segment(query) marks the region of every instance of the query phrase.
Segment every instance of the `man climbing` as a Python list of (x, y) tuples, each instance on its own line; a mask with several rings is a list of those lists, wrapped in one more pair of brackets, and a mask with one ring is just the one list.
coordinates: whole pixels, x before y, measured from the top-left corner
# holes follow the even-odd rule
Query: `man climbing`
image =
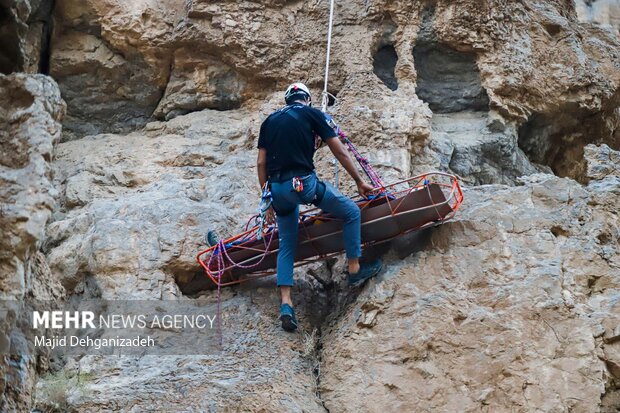
[[(272, 206), (275, 211), (279, 234), (279, 249), (277, 259), (277, 284), (281, 292), (280, 320), (285, 331), (293, 331), (298, 328), (291, 297), (294, 261), (297, 246), (299, 205), (312, 203), (324, 211), (332, 214), (343, 221), (343, 236), (348, 265), (348, 280), (350, 284), (357, 285), (374, 276), (382, 269), (381, 260), (360, 264), (361, 248), (361, 226), (359, 206), (332, 186), (318, 180), (313, 162), (316, 134), (326, 143), (336, 158), (354, 180), (360, 195), (365, 196), (374, 188), (362, 179), (347, 151), (334, 130), (328, 125), (322, 112), (311, 107), (311, 93), (303, 83), (294, 83), (285, 91), (285, 107), (273, 113), (262, 123), (259, 136), (257, 165), (259, 182), (262, 188), (269, 181), (272, 197)], [(273, 220), (273, 212), (269, 210), (268, 219)]]

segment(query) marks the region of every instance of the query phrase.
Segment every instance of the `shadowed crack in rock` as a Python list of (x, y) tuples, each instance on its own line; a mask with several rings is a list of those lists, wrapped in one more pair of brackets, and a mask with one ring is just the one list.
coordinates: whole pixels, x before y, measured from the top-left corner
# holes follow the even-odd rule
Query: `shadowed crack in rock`
[[(603, 143), (608, 144), (615, 149), (620, 149), (620, 136), (617, 132), (616, 126), (620, 121), (620, 114), (614, 109), (593, 113), (574, 105), (566, 105), (561, 111), (546, 114), (534, 113), (518, 130), (518, 145), (532, 162), (550, 167), (556, 175), (571, 178), (583, 183), (587, 183), (586, 162), (584, 155), (584, 147), (591, 143), (599, 144)], [(613, 99), (609, 104), (613, 106)]]

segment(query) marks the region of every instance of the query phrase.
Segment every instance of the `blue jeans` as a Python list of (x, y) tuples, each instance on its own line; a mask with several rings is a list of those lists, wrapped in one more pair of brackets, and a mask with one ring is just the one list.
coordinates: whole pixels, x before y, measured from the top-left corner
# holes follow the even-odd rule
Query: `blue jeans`
[[(309, 204), (314, 200), (317, 189), (318, 180), (315, 173), (300, 177), (303, 183), (303, 190), (299, 192), (294, 191), (291, 179), (278, 183), (271, 183), (271, 190), (274, 209), (276, 213), (279, 235), (279, 251), (277, 257), (277, 286), (292, 286), (294, 263), (298, 239), (299, 204)], [(344, 221), (343, 232), (345, 250), (348, 258), (356, 258), (361, 256), (361, 215), (359, 207), (349, 198), (343, 195), (329, 183), (325, 183), (326, 187), (325, 193), (318, 207)]]

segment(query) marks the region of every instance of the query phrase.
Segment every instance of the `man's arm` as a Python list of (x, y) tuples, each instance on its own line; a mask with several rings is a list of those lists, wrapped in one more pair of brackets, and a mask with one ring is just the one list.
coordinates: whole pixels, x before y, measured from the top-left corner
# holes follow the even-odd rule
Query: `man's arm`
[(257, 169), (258, 177), (261, 189), (263, 188), (267, 179), (267, 169), (266, 165), (267, 155), (267, 150), (263, 148), (260, 148), (258, 153), (257, 162)]
[(339, 138), (331, 138), (326, 141), (328, 146), (333, 154), (340, 163), (354, 180), (358, 188), (359, 193), (364, 197), (369, 192), (373, 190), (373, 187), (369, 184), (365, 182), (355, 166), (346, 148), (342, 143)]

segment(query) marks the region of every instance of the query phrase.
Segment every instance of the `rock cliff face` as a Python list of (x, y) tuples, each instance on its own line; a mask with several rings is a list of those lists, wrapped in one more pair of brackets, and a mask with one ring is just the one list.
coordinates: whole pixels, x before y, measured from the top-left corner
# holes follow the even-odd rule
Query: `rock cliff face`
[[(25, 307), (29, 306), (31, 300), (54, 300), (60, 298), (64, 293), (58, 282), (52, 277), (45, 256), (38, 251), (45, 236), (45, 226), (51, 216), (57, 191), (52, 183), (51, 161), (54, 144), (59, 140), (61, 128), (59, 122), (64, 113), (65, 107), (56, 83), (48, 77), (41, 75), (18, 75), (0, 75), (0, 95), (3, 106), (0, 110), (0, 183), (0, 226), (2, 233), (0, 240), (0, 300), (15, 300)], [(0, 347), (3, 351), (0, 357), (0, 411), (27, 411), (34, 399), (35, 371), (46, 365), (42, 352), (34, 352), (21, 347), (22, 331), (15, 327), (20, 322), (15, 313), (4, 314), (0, 323)], [(11, 345), (14, 350), (9, 357), (6, 352)]]
[[(389, 270), (358, 297), (329, 328), (323, 339), (321, 393), (326, 406), (332, 411), (555, 411), (570, 410), (584, 412), (615, 411), (620, 401), (617, 382), (620, 267), (617, 208), (620, 192), (617, 158), (620, 154), (603, 147), (587, 146), (591, 159), (588, 176), (594, 178), (585, 188), (571, 180), (543, 175), (533, 175), (514, 188), (491, 185), (468, 189), (466, 196), (469, 206), (459, 219), (431, 233), (419, 252), (400, 262), (394, 254)], [(593, 158), (606, 159), (605, 166), (595, 166)]]
[[(330, 88), (336, 99), (328, 110), (387, 181), (436, 169), (458, 174), (466, 186), (466, 202), (456, 220), (431, 231), (395, 241), (385, 250), (386, 272), (359, 290), (347, 287), (340, 259), (296, 269), (295, 302), (302, 327), (300, 334), (284, 334), (277, 324), (278, 300), (273, 279), (222, 291), (224, 345), (220, 354), (158, 357), (86, 357), (36, 365), (33, 360), (5, 361), (2, 368), (18, 372), (2, 382), (5, 410), (78, 411), (476, 411), (613, 412), (620, 408), (619, 255), (620, 44), (617, 1), (348, 1), (336, 2)], [(67, 104), (61, 142), (58, 122), (64, 110), (53, 81), (42, 75), (0, 77), (2, 137), (0, 200), (10, 208), (0, 218), (4, 230), (1, 292), (15, 299), (69, 296), (80, 298), (194, 300), (182, 295), (176, 283), (202, 276), (194, 260), (208, 228), (234, 235), (256, 208), (255, 145), (261, 120), (282, 104), (282, 91), (291, 81), (306, 81), (319, 102), (323, 76), (328, 5), (326, 1), (177, 1), (56, 0), (42, 20), (52, 31), (49, 45), (32, 41), (29, 34), (40, 22), (33, 16), (46, 5), (19, 0), (0, 7), (11, 23), (0, 35), (11, 46), (0, 53), (3, 71), (49, 71)], [(316, 155), (317, 168), (325, 179), (333, 178), (331, 156), (324, 148)], [(52, 373), (39, 380), (35, 401), (32, 391), (37, 371)], [(201, 297), (215, 303), (217, 293), (205, 292)], [(351, 191), (351, 182), (343, 178), (342, 190)]]

